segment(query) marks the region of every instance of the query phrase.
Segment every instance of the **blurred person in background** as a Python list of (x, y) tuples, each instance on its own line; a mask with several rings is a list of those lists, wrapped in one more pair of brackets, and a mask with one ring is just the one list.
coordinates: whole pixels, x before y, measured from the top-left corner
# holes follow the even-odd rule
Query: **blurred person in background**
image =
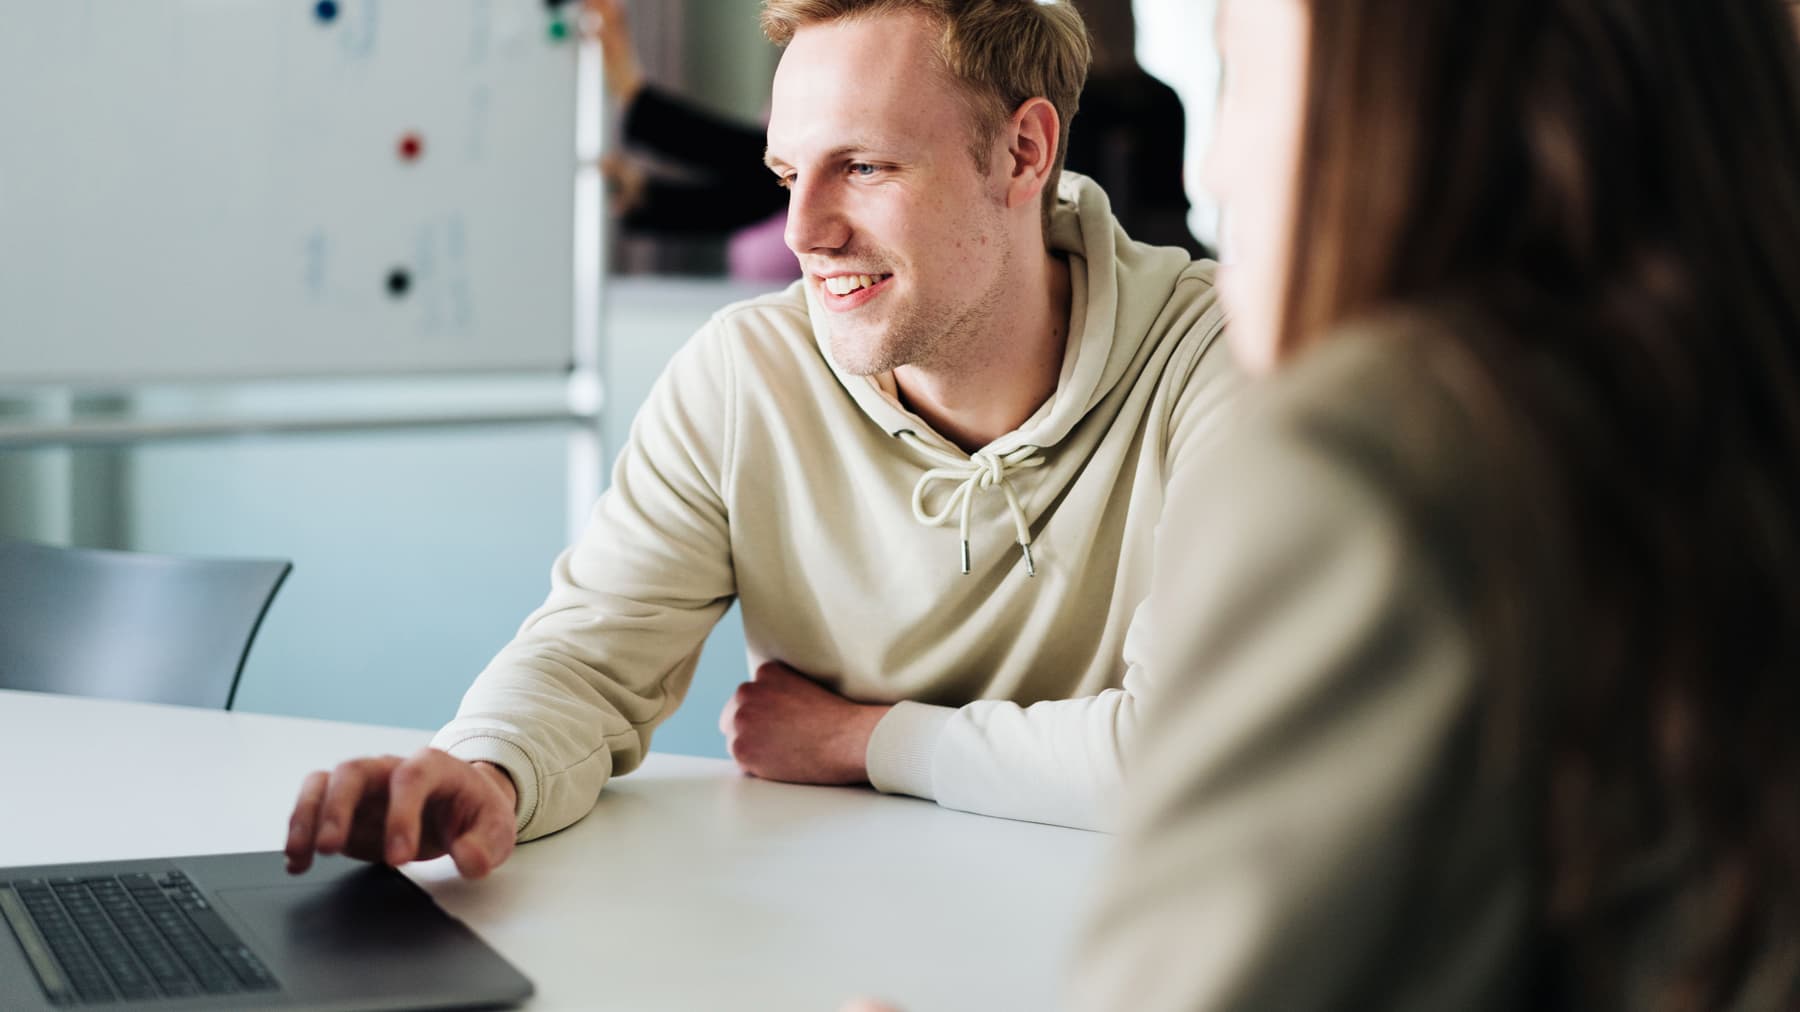
[(734, 279), (786, 283), (802, 277), (799, 263), (784, 241), (787, 193), (772, 183), (762, 160), (766, 145), (766, 129), (714, 113), (647, 81), (641, 67), (622, 0), (585, 0), (583, 23), (601, 45), (605, 86), (619, 106), (621, 141), (630, 152), (651, 156), (682, 171), (679, 177), (652, 171), (634, 157), (609, 153), (600, 164), (621, 229), (631, 234), (726, 239), (728, 272)]
[(1118, 852), (1081, 947), (1072, 1004), (1079, 1009), (1800, 1009), (1800, 421), (1800, 53), (1779, 0), (1539, 0), (1521, 5), (1431, 0), (1227, 0), (1222, 22), (1226, 91), (1208, 185), (1226, 206), (1224, 293), (1237, 355), (1261, 379), (1230, 441), (1171, 486), (1149, 607), (1154, 681)]
[(1081, 97), (1080, 112), (1070, 132), (1068, 168), (1094, 179), (1108, 195), (1114, 213), (1128, 234), (1137, 241), (1183, 248), (1196, 259), (1212, 255), (1190, 232), (1187, 223), (1190, 204), (1184, 187), (1183, 160), (1186, 141), (1186, 115), (1176, 91), (1146, 71), (1137, 60), (1136, 20), (1130, 0), (1074, 0), (1089, 28), (1094, 57), (1090, 75)]

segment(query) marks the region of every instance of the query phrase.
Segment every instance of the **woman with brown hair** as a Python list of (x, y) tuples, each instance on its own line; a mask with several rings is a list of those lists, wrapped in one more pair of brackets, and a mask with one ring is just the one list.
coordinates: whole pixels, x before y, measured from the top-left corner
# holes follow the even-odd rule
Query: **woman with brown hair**
[(1227, 78), (1210, 184), (1227, 208), (1225, 291), (1239, 357), (1267, 379), (1211, 467), (1169, 489), (1151, 646), (1166, 694), (1152, 700), (1120, 848), (1079, 959), (1077, 1006), (1124, 1009), (1800, 1008), (1800, 58), (1782, 0), (1229, 0), (1221, 22)]

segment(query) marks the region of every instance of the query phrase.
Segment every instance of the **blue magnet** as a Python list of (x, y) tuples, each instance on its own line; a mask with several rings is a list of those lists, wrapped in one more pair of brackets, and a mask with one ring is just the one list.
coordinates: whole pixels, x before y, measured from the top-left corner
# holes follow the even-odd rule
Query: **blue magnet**
[(318, 0), (314, 8), (314, 12), (317, 19), (322, 22), (330, 22), (336, 19), (339, 13), (339, 4), (333, 0)]

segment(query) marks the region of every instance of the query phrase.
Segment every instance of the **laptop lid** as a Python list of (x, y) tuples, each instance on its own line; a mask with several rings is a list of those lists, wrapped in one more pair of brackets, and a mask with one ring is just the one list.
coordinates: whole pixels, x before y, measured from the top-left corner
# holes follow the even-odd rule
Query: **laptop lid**
[(305, 876), (289, 876), (279, 851), (0, 869), (0, 1008), (30, 1012), (103, 1004), (116, 1008), (176, 1009), (411, 1010), (506, 1008), (532, 995), (531, 982), (397, 870), (341, 858), (320, 858)]

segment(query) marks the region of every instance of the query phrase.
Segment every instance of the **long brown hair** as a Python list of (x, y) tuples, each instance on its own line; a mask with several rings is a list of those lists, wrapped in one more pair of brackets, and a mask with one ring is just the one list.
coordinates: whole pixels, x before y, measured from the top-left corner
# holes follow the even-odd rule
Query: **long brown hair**
[(1536, 477), (1524, 492), (1561, 535), (1575, 631), (1555, 672), (1514, 669), (1517, 682), (1538, 679), (1545, 708), (1530, 741), (1513, 741), (1541, 776), (1542, 921), (1563, 996), (1583, 1006), (1620, 1004), (1627, 871), (1674, 837), (1686, 840), (1689, 916), (1657, 1000), (1668, 1008), (1718, 1008), (1743, 1000), (1800, 1008), (1800, 621), (1800, 48), (1781, 0), (1313, 0), (1307, 104), (1280, 349), (1289, 358), (1342, 322), (1395, 307), (1456, 307), (1446, 318), (1480, 319), (1485, 325), (1444, 330), (1497, 395), (1469, 408), (1478, 426)]

